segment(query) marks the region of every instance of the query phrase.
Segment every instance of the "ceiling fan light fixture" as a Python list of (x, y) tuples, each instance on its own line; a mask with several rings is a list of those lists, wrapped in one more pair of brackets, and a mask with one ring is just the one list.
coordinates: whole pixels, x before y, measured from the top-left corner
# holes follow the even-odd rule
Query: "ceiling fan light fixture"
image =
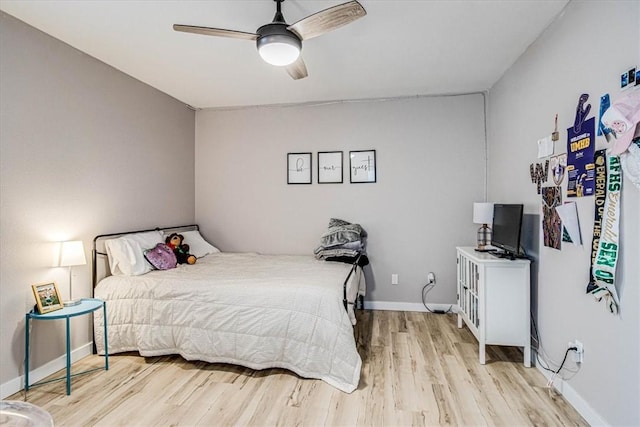
[(320, 11), (301, 19), (290, 26), (286, 21), (282, 12), (282, 3), (286, 0), (274, 0), (276, 4), (276, 11), (273, 21), (258, 28), (255, 33), (217, 28), (178, 24), (173, 25), (173, 30), (182, 32), (255, 41), (260, 55), (264, 61), (272, 65), (285, 68), (287, 72), (295, 81), (308, 76), (307, 68), (301, 56), (302, 41), (319, 36), (348, 24), (366, 15), (366, 11), (357, 0), (352, 0)]
[(257, 46), (259, 53), (263, 60), (272, 65), (279, 66), (286, 66), (295, 62), (299, 57), (301, 49), (301, 43), (299, 39), (285, 34), (271, 34), (260, 37), (257, 41)]

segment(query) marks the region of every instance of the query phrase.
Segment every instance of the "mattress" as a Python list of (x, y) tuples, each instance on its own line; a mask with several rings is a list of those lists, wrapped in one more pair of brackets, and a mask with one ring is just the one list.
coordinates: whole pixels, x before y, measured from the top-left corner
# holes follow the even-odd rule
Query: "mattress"
[[(199, 259), (195, 265), (181, 265), (168, 271), (153, 271), (140, 276), (108, 276), (95, 287), (95, 297), (106, 300), (109, 354), (136, 350), (143, 356), (178, 354), (186, 359), (242, 365), (253, 369), (284, 368), (293, 371), (302, 377), (320, 379), (348, 394), (357, 388), (360, 375), (361, 360), (356, 348), (353, 332), (355, 321), (352, 308), (348, 314), (343, 305), (343, 284), (353, 266), (342, 263), (319, 261), (310, 256), (264, 255), (249, 253), (216, 253)], [(359, 268), (349, 277), (348, 292), (349, 300), (353, 301), (365, 291), (364, 278)], [(104, 354), (103, 311), (95, 311), (94, 316), (94, 335), (98, 353)]]

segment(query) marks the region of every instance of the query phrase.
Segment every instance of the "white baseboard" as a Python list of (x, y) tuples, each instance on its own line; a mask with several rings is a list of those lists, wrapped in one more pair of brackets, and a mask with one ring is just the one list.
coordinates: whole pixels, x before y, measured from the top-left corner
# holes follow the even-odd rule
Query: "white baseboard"
[[(394, 302), (378, 301), (368, 301), (364, 300), (364, 309), (375, 310), (404, 311), (417, 312), (428, 312), (427, 308), (421, 303)], [(457, 304), (428, 304), (430, 309), (433, 311), (437, 310), (446, 311), (451, 307), (451, 311), (455, 313), (457, 312)]]
[[(40, 367), (30, 371), (29, 375), (30, 383), (32, 384), (41, 380), (58, 371), (66, 368), (66, 355), (63, 355)], [(0, 398), (3, 399), (24, 389), (24, 376), (20, 376), (4, 383), (0, 385)], [(91, 342), (71, 351), (71, 359), (72, 363), (77, 361), (92, 354), (93, 350), (93, 342)]]
[[(591, 426), (610, 426), (573, 388), (569, 383), (556, 376), (554, 383), (554, 387), (587, 422)], [(544, 369), (536, 363), (535, 367), (549, 380), (553, 374)], [(535, 360), (535, 351), (532, 351), (533, 355), (531, 360)]]

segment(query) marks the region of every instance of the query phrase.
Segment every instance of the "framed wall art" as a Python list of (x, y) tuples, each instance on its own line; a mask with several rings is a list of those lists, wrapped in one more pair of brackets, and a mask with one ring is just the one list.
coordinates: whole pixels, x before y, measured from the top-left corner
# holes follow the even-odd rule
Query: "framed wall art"
[(43, 314), (63, 308), (64, 305), (57, 286), (56, 282), (48, 282), (46, 283), (33, 284), (32, 287), (33, 292), (36, 302), (38, 313)]
[(376, 150), (360, 150), (358, 151), (350, 151), (350, 183), (376, 183)]
[(343, 151), (333, 151), (331, 152), (318, 152), (317, 156), (318, 168), (318, 173), (317, 178), (319, 184), (330, 183), (343, 183)]
[(304, 153), (287, 153), (287, 184), (312, 184), (312, 152), (306, 152)]

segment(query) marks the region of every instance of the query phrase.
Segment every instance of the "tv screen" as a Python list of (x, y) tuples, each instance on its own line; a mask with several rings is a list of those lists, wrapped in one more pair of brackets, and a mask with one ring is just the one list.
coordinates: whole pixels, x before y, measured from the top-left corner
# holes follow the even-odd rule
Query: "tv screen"
[(494, 204), (494, 212), (492, 230), (491, 244), (503, 250), (510, 255), (518, 255), (520, 251), (520, 245), (521, 231), (523, 212), (523, 204)]

